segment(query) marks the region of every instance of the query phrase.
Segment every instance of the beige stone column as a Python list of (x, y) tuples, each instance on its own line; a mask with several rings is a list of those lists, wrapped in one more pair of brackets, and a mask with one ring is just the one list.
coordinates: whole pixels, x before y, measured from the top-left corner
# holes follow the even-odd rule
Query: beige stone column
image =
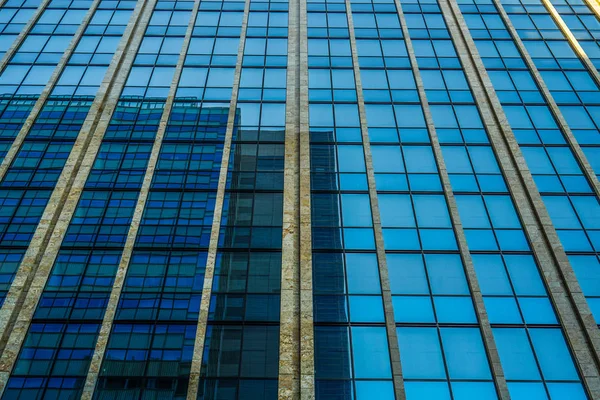
[(232, 139), (236, 116), (238, 95), (243, 57), (250, 6), (250, 0), (246, 0), (239, 44), (230, 105), (221, 163), (210, 239), (201, 302), (191, 367), (190, 378), (187, 395), (187, 400), (196, 400), (199, 390), (200, 376), (205, 343), (214, 274), (225, 194)]
[(485, 308), (483, 296), (481, 292), (459, 213), (456, 201), (444, 160), (443, 155), (424, 87), (406, 20), (401, 7), (401, 0), (395, 0), (406, 45), (424, 114), (433, 151), (448, 207), (468, 283), (481, 331), (484, 345), (488, 357), (495, 386), (500, 400), (509, 400), (510, 396), (488, 316)]
[(90, 8), (84, 17), (81, 24), (74, 35), (69, 45), (62, 56), (35, 104), (27, 118), (0, 165), (0, 182), (4, 179), (5, 174), (17, 155), (23, 142), (29, 133), (31, 128), (51, 93), (56, 83), (60, 77), (66, 65), (74, 51), (99, 5), (101, 0), (94, 0)]
[(352, 58), (355, 78), (362, 139), (367, 174), (367, 178), (376, 249), (382, 293), (386, 328), (391, 364), (394, 389), (396, 400), (405, 400), (406, 396), (400, 358), (400, 353), (395, 322), (387, 262), (384, 245), (383, 234), (374, 173), (366, 115), (358, 57), (351, 7), (351, 0), (345, 0)]
[(307, 5), (306, 0), (299, 0), (300, 6), (300, 37), (299, 41), (300, 97), (299, 111), (300, 115), (299, 159), (299, 174), (300, 186), (299, 190), (300, 218), (300, 350), (300, 372), (301, 400), (313, 400), (315, 396), (314, 328), (313, 287), (312, 250), (311, 195), (311, 164), (310, 153), (308, 64), (308, 42)]
[(3, 392), (29, 327), (34, 313), (76, 206), (99, 149), (105, 131), (109, 123), (153, 10), (156, 0), (140, 0), (137, 5), (88, 114), (54, 190), (15, 278), (10, 288), (5, 302), (0, 312), (0, 341), (4, 348), (0, 361), (0, 394)]
[[(47, 6), (51, 0), (42, 0), (42, 1), (30, 19), (22, 30), (9, 48), (0, 61), (0, 73), (3, 72), (6, 66), (10, 60), (19, 48), (35, 24), (41, 16)], [(7, 1), (5, 0), (0, 6), (0, 8)]]
[(308, 110), (308, 58), (307, 35), (307, 13), (305, 0), (290, 0), (289, 5), (287, 80), (284, 185), (284, 198), (282, 244), (282, 261), (278, 398), (284, 400), (300, 399), (311, 400), (315, 398), (314, 379), (314, 344), (312, 266), (311, 200), (310, 187), (310, 144)]
[(532, 247), (550, 296), (573, 354), (574, 360), (580, 370), (584, 383), (592, 399), (600, 399), (600, 384), (598, 362), (598, 353), (600, 334), (552, 223), (498, 99), (460, 11), (455, 3), (451, 3), (447, 0), (439, 0), (440, 5), (484, 121), (493, 148), (497, 156), (519, 215)]

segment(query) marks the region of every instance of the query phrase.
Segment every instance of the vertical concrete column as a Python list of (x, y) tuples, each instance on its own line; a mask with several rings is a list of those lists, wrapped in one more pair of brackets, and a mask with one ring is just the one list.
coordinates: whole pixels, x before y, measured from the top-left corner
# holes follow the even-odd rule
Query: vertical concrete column
[(536, 258), (551, 298), (585, 385), (592, 399), (600, 399), (600, 382), (598, 362), (598, 354), (600, 334), (555, 230), (501, 106), (466, 25), (458, 8), (447, 0), (440, 0), (440, 6), (450, 31), (488, 132), (492, 146), (497, 156), (525, 230), (530, 241)]
[(373, 224), (375, 242), (383, 300), (386, 327), (390, 356), (394, 389), (396, 400), (405, 400), (406, 396), (400, 357), (400, 353), (395, 322), (387, 262), (384, 245), (383, 234), (374, 173), (366, 115), (357, 50), (350, 0), (345, 0), (347, 15), (351, 50), (355, 79), (362, 138), (367, 174), (367, 179)]
[[(3, 72), (6, 66), (10, 60), (22, 44), (25, 39), (35, 24), (43, 13), (45, 9), (51, 0), (42, 0), (42, 1), (30, 19), (14, 41), (0, 61), (0, 73)], [(4, 0), (0, 6), (3, 6), (6, 0)]]
[[(577, 40), (553, 5), (550, 0), (540, 0), (551, 16), (573, 49), (590, 73), (597, 84), (600, 85), (600, 74), (589, 58), (588, 56)], [(592, 0), (587, 2), (589, 4), (596, 0)]]
[(300, 400), (300, 288), (300, 202), (300, 181), (299, 176), (300, 158), (299, 153), (300, 123), (300, 91), (301, 81), (299, 68), (300, 38), (300, 3), (305, 0), (289, 0), (288, 27), (288, 55), (287, 62), (285, 139), (282, 244), (281, 288), (280, 330), (279, 343), (279, 372), (278, 399), (283, 400)]
[(99, 5), (101, 0), (95, 0), (86, 14), (82, 22), (53, 72), (17, 136), (13, 142), (0, 166), (0, 181), (2, 181), (8, 169), (17, 155), (23, 142), (29, 133), (32, 126), (61, 75), (66, 65), (74, 51)]
[(284, 174), (284, 201), (282, 243), (282, 262), (279, 369), (279, 399), (314, 399), (314, 336), (313, 313), (311, 206), (310, 187), (310, 142), (308, 108), (308, 64), (307, 13), (305, 0), (291, 0), (290, 5), (288, 31), (288, 58), (286, 108), (285, 163)]
[(230, 105), (219, 176), (217, 193), (210, 238), (201, 302), (193, 353), (187, 397), (188, 400), (196, 400), (199, 391), (200, 375), (203, 358), (210, 303), (211, 299), (214, 274), (225, 194), (231, 146), (235, 120), (242, 65), (250, 6), (250, 0), (246, 0), (239, 44)]
[(311, 178), (310, 140), (309, 123), (309, 110), (308, 55), (308, 44), (307, 5), (306, 0), (299, 0), (300, 6), (300, 13), (299, 17), (300, 29), (299, 58), (300, 80), (300, 101), (299, 105), (300, 121), (299, 154), (300, 158), (299, 165), (299, 173), (300, 187), (299, 191), (300, 219), (300, 353), (300, 372), (301, 400), (314, 400), (315, 394), (314, 331), (313, 285), (312, 268)]
[(424, 114), (434, 155), (438, 169), (453, 226), (469, 287), (482, 334), (483, 341), (490, 364), (492, 374), (497, 391), (499, 400), (509, 400), (510, 398), (506, 381), (495, 341), (472, 259), (467, 243), (466, 237), (459, 214), (458, 208), (444, 160), (439, 140), (434, 124), (433, 119), (420, 73), (416, 56), (401, 4), (401, 0), (395, 0), (396, 5), (411, 65)]
[(88, 114), (54, 190), (15, 278), (10, 288), (4, 305), (0, 311), (0, 343), (4, 348), (0, 361), (0, 394), (3, 392), (23, 342), (61, 244), (98, 151), (105, 131), (109, 123), (141, 41), (147, 24), (151, 16), (156, 0), (140, 0), (137, 5)]
[[(557, 104), (544, 81), (540, 73), (519, 36), (510, 19), (499, 0), (492, 0), (496, 7), (500, 16), (504, 23), (515, 45), (518, 49), (542, 94), (566, 139), (582, 169), (586, 177), (591, 184), (596, 195), (600, 197), (600, 183), (590, 164), (576, 139), (573, 134)], [(453, 8), (459, 8), (455, 0), (450, 0)]]

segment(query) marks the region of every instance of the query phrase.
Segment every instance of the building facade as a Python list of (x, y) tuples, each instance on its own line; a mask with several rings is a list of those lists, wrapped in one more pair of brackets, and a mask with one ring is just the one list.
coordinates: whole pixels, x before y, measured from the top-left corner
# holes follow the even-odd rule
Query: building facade
[(0, 399), (405, 400), (600, 400), (600, 2), (593, 0), (0, 0)]

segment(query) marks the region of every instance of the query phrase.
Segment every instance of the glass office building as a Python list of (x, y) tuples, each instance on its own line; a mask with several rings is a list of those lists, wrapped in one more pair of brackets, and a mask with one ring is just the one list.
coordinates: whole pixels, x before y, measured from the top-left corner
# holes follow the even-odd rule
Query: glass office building
[(596, 0), (0, 0), (0, 399), (162, 400), (600, 400), (600, 3)]

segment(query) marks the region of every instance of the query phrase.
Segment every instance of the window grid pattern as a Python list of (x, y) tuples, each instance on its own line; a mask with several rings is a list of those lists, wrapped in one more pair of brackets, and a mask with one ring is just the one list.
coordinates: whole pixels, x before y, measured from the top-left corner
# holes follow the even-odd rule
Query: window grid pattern
[[(132, 255), (123, 290), (117, 308), (115, 319), (118, 323), (113, 326), (98, 386), (99, 396), (109, 396), (119, 393), (129, 393), (133, 396), (152, 396), (158, 394), (174, 398), (184, 398), (187, 392), (187, 388), (206, 262), (206, 251), (162, 251), (143, 250), (138, 247)], [(141, 332), (143, 337), (144, 333), (151, 334), (154, 328), (154, 343), (129, 341), (121, 342), (124, 332), (135, 333), (133, 339)]]
[(168, 94), (179, 55), (190, 18), (193, 1), (158, 1), (147, 28), (124, 90), (122, 96), (140, 96), (165, 98)]
[[(124, 392), (136, 397), (161, 395), (182, 398), (186, 395), (202, 289), (220, 165), (235, 63), (226, 65), (213, 64), (210, 56), (197, 63), (188, 61), (199, 46), (192, 38), (176, 98), (166, 130), (122, 294), (118, 304), (115, 324), (112, 331), (98, 387), (99, 395), (106, 396)], [(178, 2), (162, 12), (159, 2), (133, 67), (128, 86), (136, 88), (126, 93), (150, 96), (165, 96), (170, 84), (177, 53), (171, 48), (176, 44), (180, 47), (190, 14), (191, 2)], [(196, 27), (212, 26), (213, 20), (205, 17), (200, 24), (197, 16)], [(144, 343), (122, 338), (134, 338), (140, 333), (149, 337)], [(239, 33), (229, 32), (235, 42), (239, 42)], [(155, 349), (157, 340), (164, 342), (161, 350)], [(207, 3), (213, 6), (218, 2), (201, 2), (200, 10)], [(163, 79), (168, 69), (168, 79)]]
[(234, 1), (221, 2), (212, 1), (208, 2), (202, 2), (196, 20), (185, 62), (185, 66), (208, 66), (235, 67), (240, 37), (244, 6), (244, 2)]
[[(600, 294), (597, 283), (600, 278), (600, 262), (598, 258), (600, 247), (600, 219), (596, 217), (600, 211), (600, 202), (581, 175), (571, 153), (546, 146), (550, 157), (540, 157), (540, 153), (527, 147), (522, 148), (534, 177), (539, 173), (536, 182), (564, 248), (570, 260), (597, 322), (600, 321)], [(600, 152), (600, 139), (597, 122), (600, 110), (599, 101), (600, 90), (560, 33), (543, 6), (533, 3), (517, 3), (505, 4), (505, 8), (540, 72), (577, 140), (597, 175), (600, 170), (597, 159)], [(551, 166), (547, 159), (550, 159), (562, 182), (564, 190), (543, 175)], [(508, 114), (511, 124), (520, 124), (523, 116)], [(536, 124), (542, 126), (549, 121), (536, 111)], [(558, 141), (548, 137), (548, 141)]]
[(465, 1), (462, 7), (465, 14), (467, 23), (473, 35), (477, 38), (475, 42), (509, 121), (540, 191), (552, 193), (570, 193), (591, 194), (592, 190), (550, 111), (544, 99), (517, 48), (512, 41), (508, 32), (497, 11), (486, 4), (485, 11), (481, 11), (482, 6), (473, 2)]
[(3, 57), (13, 43), (16, 38), (34, 14), (37, 8), (40, 4), (42, 0), (11, 0), (6, 2), (0, 11), (0, 57)]
[(3, 189), (1, 198), (2, 200), (2, 238), (0, 242), (2, 247), (26, 247), (39, 221), (46, 203), (50, 195), (49, 191), (41, 190), (31, 190)]
[(47, 6), (11, 59), (0, 75), (0, 89), (1, 93), (39, 95), (45, 86), (92, 3), (92, 0), (53, 0)]
[[(227, 118), (227, 111), (223, 110), (223, 117), (218, 117), (217, 110), (200, 111), (203, 107), (193, 101), (228, 103), (231, 98), (233, 83), (233, 78), (240, 38), (244, 6), (244, 1), (202, 1), (198, 12), (177, 91), (177, 97), (181, 99), (189, 98), (190, 102), (174, 106), (183, 108), (178, 116), (184, 120), (172, 120), (175, 128), (182, 125), (182, 130), (190, 129), (183, 126), (194, 125), (199, 115), (205, 115), (199, 119), (206, 122), (212, 120), (218, 125), (221, 118)], [(206, 126), (210, 125), (204, 122), (197, 126)], [(220, 140), (224, 139), (224, 130)]]
[(112, 191), (83, 191), (81, 197), (63, 241), (63, 246), (72, 247), (120, 247), (124, 245), (138, 195), (136, 192)]
[(600, 45), (597, 43), (600, 38), (600, 22), (594, 13), (583, 0), (551, 0), (552, 4), (575, 37), (586, 53), (590, 51), (589, 56), (598, 68), (600, 55)]
[(600, 153), (600, 127), (598, 119), (600, 107), (600, 89), (568, 43), (551, 17), (539, 0), (529, 0), (521, 2), (517, 0), (504, 0), (502, 3), (508, 15), (560, 109), (574, 135), (590, 162), (596, 174), (600, 174), (600, 166), (597, 160)]
[(204, 108), (193, 102), (179, 102), (174, 104), (155, 172), (152, 184), (152, 189), (191, 190), (216, 190), (218, 182), (220, 164), (222, 155), (228, 109), (226, 107)]
[(196, 330), (196, 324), (155, 323), (138, 323), (134, 324), (122, 323), (115, 324), (110, 336), (97, 390), (99, 397), (126, 396), (130, 398), (148, 397), (153, 398), (185, 398), (187, 391), (187, 386)]
[(35, 312), (23, 346), (11, 375), (6, 389), (11, 398), (44, 398), (56, 392), (68, 394), (75, 397), (80, 395), (94, 349), (96, 340), (112, 287), (121, 254), (120, 250), (109, 250), (101, 245), (86, 249), (76, 249), (63, 243), (55, 262)]
[(140, 249), (134, 252), (131, 260), (122, 295), (117, 311), (116, 319), (120, 321), (196, 321), (198, 317), (200, 299), (204, 277), (206, 261), (206, 251), (153, 251)]
[[(476, 43), (511, 125), (539, 190), (548, 199), (549, 203), (561, 206), (567, 204), (567, 210), (572, 210), (577, 206), (580, 213), (586, 198), (591, 207), (594, 207), (594, 194), (579, 165), (559, 129), (524, 62), (493, 5), (465, 1), (461, 6), (472, 35), (476, 37)], [(592, 307), (597, 300), (598, 290), (584, 282), (591, 278), (589, 273), (597, 261), (593, 255), (582, 256), (571, 257), (572, 263), (587, 289), (584, 293), (588, 298)], [(576, 241), (569, 241), (563, 236), (563, 244), (572, 246)], [(563, 195), (557, 198), (550, 195)], [(573, 251), (572, 247), (567, 251)]]
[(283, 170), (285, 109), (283, 103), (250, 103), (238, 102), (238, 116), (234, 130), (220, 231), (219, 244), (207, 330), (199, 397), (207, 399), (225, 398), (229, 399), (256, 398), (275, 399), (277, 395), (280, 295), (281, 247), (281, 232), (283, 208)]
[[(216, 192), (222, 155), (222, 148), (227, 124), (228, 104), (224, 103), (203, 107), (201, 101), (182, 101), (175, 102), (166, 130), (156, 169), (144, 213), (137, 236), (136, 245), (144, 247), (208, 248), (213, 215), (216, 198)], [(201, 93), (204, 87), (196, 87)]]
[[(78, 71), (67, 67), (52, 94), (74, 94), (76, 86), (67, 91), (60, 89), (65, 80), (70, 80), (72, 84), (93, 84), (86, 93), (77, 93), (91, 95), (88, 99), (81, 97), (75, 100), (60, 99), (53, 96), (46, 102), (9, 170), (2, 185), (12, 187), (16, 186), (53, 187), (58, 178), (91, 103), (91, 97), (99, 86), (119, 38), (122, 33), (133, 8), (135, 1), (103, 1), (99, 6), (86, 32), (99, 28), (103, 31), (109, 25), (114, 13), (112, 9), (122, 7), (125, 11), (119, 11), (120, 19), (114, 18), (112, 29), (117, 27), (114, 48), (108, 49), (110, 56), (104, 68), (90, 70), (90, 78), (80, 82), (81, 74), (76, 78)], [(71, 11), (84, 15), (86, 11), (80, 8), (87, 3), (80, 1), (55, 2), (51, 2), (46, 12), (50, 13), (48, 19), (41, 18), (31, 34), (31, 40), (39, 41), (35, 33), (48, 33), (45, 37), (49, 35), (69, 41), (71, 36), (59, 36), (61, 32), (72, 35), (74, 18)], [(9, 105), (2, 116), (7, 119), (3, 132), (6, 136), (6, 141), (2, 140), (1, 147), (7, 150), (18, 133), (30, 110), (35, 103), (36, 97), (27, 97), (22, 100), (13, 100), (15, 105)], [(84, 46), (88, 38), (85, 34), (76, 49)], [(46, 53), (40, 53), (35, 67), (42, 63), (39, 58)], [(52, 73), (54, 66), (48, 70)], [(20, 110), (14, 110), (19, 105)], [(59, 57), (63, 54), (61, 49)], [(15, 83), (11, 77), (10, 82)], [(108, 14), (110, 18), (104, 18)]]
[(96, 338), (100, 328), (100, 324), (84, 323), (48, 323), (33, 323), (25, 341), (18, 360), (13, 370), (13, 376), (9, 380), (5, 393), (6, 398), (24, 399), (60, 398), (58, 397), (72, 398), (80, 396), (82, 381), (85, 377), (89, 360), (93, 354)]
[(49, 320), (63, 322), (71, 320), (83, 320), (101, 323), (111, 290), (121, 254), (121, 250), (103, 248), (99, 246), (93, 249), (75, 249), (63, 246), (57, 257), (39, 304), (34, 315), (35, 320), (45, 321)]
[[(343, 0), (311, 0), (307, 3), (316, 387), (316, 399), (349, 400), (394, 399), (392, 376), (347, 19), (351, 11), (358, 59), (407, 399), (497, 399), (472, 299), (455, 238), (394, 0), (351, 0), (352, 12)], [(186, 396), (245, 4), (238, 0), (202, 0), (196, 17), (192, 36), (102, 366), (96, 394), (99, 398), (182, 398)], [(248, 0), (250, 6), (234, 125), (198, 398), (230, 400), (275, 399), (277, 394), (281, 268), (288, 6), (287, 0)], [(189, 0), (158, 0), (131, 70), (51, 272), (4, 395), (19, 399), (80, 396), (121, 256), (194, 2)], [(502, 364), (512, 399), (588, 399), (523, 229), (436, 0), (402, 0), (402, 5)], [(600, 322), (600, 206), (491, 0), (459, 0), (462, 12), (594, 314)], [(136, 5), (135, 0), (103, 0), (0, 185), (0, 299), (2, 303)], [(600, 91), (539, 0), (503, 0), (505, 7), (596, 172), (600, 171)], [(0, 159), (4, 157), (92, 1), (88, 0), (52, 0), (0, 78)], [(600, 66), (599, 23), (583, 0), (551, 0), (595, 63)], [(5, 53), (41, 0), (8, 0), (0, 11), (0, 57)]]
[[(206, 260), (206, 252), (194, 248), (207, 247), (205, 227), (211, 225), (212, 213), (204, 210), (214, 207), (214, 199), (204, 192), (184, 193), (180, 190), (156, 191), (155, 175), (140, 227), (121, 296), (117, 307), (114, 325), (110, 337), (97, 390), (99, 396), (112, 396), (118, 393), (126, 393), (130, 396), (164, 396), (180, 398), (186, 395), (194, 340)], [(164, 100), (169, 91), (176, 61), (191, 14), (192, 1), (158, 1), (152, 16), (122, 95), (122, 112), (113, 130), (114, 138), (119, 139), (125, 134), (131, 135), (127, 149), (133, 158), (128, 162), (126, 153), (122, 160), (129, 163), (128, 186), (138, 189), (141, 185), (158, 125), (163, 112)], [(149, 249), (160, 248), (186, 248), (185, 252), (153, 251)], [(179, 114), (177, 105), (172, 111), (167, 131)], [(159, 170), (164, 168), (164, 146), (159, 156)], [(181, 155), (171, 154), (171, 160), (180, 161)], [(122, 173), (124, 168), (120, 167), (114, 170)], [(172, 185), (169, 189), (182, 189)]]
[[(69, 326), (74, 321), (83, 320), (96, 322), (93, 333), (89, 338), (88, 351), (79, 354), (79, 369), (14, 369), (10, 381), (16, 396), (30, 395), (34, 388), (38, 396), (44, 397), (57, 387), (71, 390), (74, 396), (80, 394), (94, 347), (97, 334), (108, 301), (123, 248), (130, 226), (154, 138), (163, 109), (164, 97), (155, 101), (145, 101), (130, 90), (135, 85), (130, 78), (127, 82), (102, 142), (98, 154), (65, 235), (58, 255), (34, 316), (34, 323), (31, 327), (26, 340), (35, 337), (35, 322), (43, 323), (49, 320), (54, 324)], [(51, 357), (47, 351), (30, 350), (24, 345), (16, 363), (39, 363), (44, 356)], [(69, 355), (64, 343), (59, 341), (54, 344), (59, 355), (65, 353), (67, 359), (77, 359), (76, 355)], [(56, 118), (70, 113), (60, 109), (46, 111), (48, 116)], [(72, 134), (70, 146), (76, 137), (83, 119), (78, 126), (64, 130)], [(52, 333), (38, 333), (42, 341), (51, 339)], [(106, 16), (112, 21), (116, 14), (110, 10)], [(85, 118), (88, 108), (82, 109), (78, 116)], [(60, 173), (61, 163), (55, 163), (56, 175)], [(57, 103), (68, 107), (76, 101)], [(50, 158), (47, 153), (41, 156), (42, 162)], [(153, 81), (145, 85), (152, 90)], [(133, 70), (129, 74), (140, 73)]]
[[(78, 100), (69, 101), (57, 100), (48, 100), (32, 126), (28, 135), (0, 184), (4, 188), (0, 197), (5, 205), (3, 209), (3, 233), (0, 246), (14, 247), (26, 249), (30, 242), (54, 187), (92, 101)], [(18, 109), (13, 108), (11, 121), (23, 121), (27, 116), (21, 105)], [(16, 269), (7, 278), (7, 284), (11, 284)]]
[(37, 100), (28, 96), (4, 96), (0, 98), (0, 164), (9, 150), (14, 140), (20, 131)]
[(113, 115), (112, 120), (107, 129), (95, 161), (85, 185), (85, 189), (140, 189), (151, 152), (153, 142), (163, 110), (164, 103), (160, 101), (142, 101), (135, 99), (123, 99), (117, 105)]
[(87, 95), (94, 96), (99, 88), (131, 16), (136, 4), (136, 0), (102, 0), (67, 63), (57, 83), (53, 88), (52, 95), (59, 96)]
[(83, 191), (81, 197), (63, 241), (63, 246), (72, 247), (120, 247), (124, 245), (138, 195), (136, 192), (112, 191)]
[(28, 134), (7, 171), (0, 185), (4, 187), (45, 188), (53, 188), (60, 174), (72, 147), (87, 115), (88, 110), (91, 105), (91, 100), (73, 100), (51, 99), (46, 102), (32, 126)]
[[(418, 399), (433, 395), (427, 391), (437, 391), (437, 396), (495, 397), (495, 391), (458, 249), (451, 223), (416, 86), (403, 39), (398, 41), (394, 57), (385, 54), (388, 39), (381, 39), (373, 46), (361, 45), (361, 38), (357, 37), (359, 62), (375, 176), (396, 323), (407, 398)], [(440, 15), (424, 14), (413, 4), (403, 2), (405, 14), (419, 65), (431, 75), (442, 74), (441, 68), (448, 69), (455, 67), (451, 54), (443, 53), (436, 57), (437, 52), (447, 49), (447, 34), (438, 29), (444, 25)], [(412, 270), (422, 271), (432, 281), (416, 291), (402, 285), (403, 279)], [(470, 343), (471, 369), (458, 371), (456, 366), (464, 362), (456, 352), (457, 342)], [(438, 265), (444, 265), (444, 274), (452, 275), (455, 282), (461, 282), (460, 286), (440, 288), (433, 284), (441, 270)], [(435, 371), (420, 367), (418, 363), (431, 350), (437, 355)], [(447, 98), (448, 93), (442, 94), (423, 77), (427, 94), (441, 101)], [(356, 6), (353, 1), (353, 14), (379, 5), (366, 2)], [(381, 46), (384, 60), (376, 62), (372, 49)], [(397, 13), (393, 2), (388, 2), (389, 12)], [(461, 95), (460, 79), (456, 85), (457, 95)]]
[(218, 248), (205, 343), (198, 399), (276, 399), (278, 370), (282, 218), (283, 212), (283, 171), (285, 119), (285, 101), (287, 49), (287, 1), (251, 1), (242, 64), (242, 69), (235, 124), (233, 130)]
[[(194, 246), (208, 247), (218, 180), (233, 82), (233, 77), (239, 43), (241, 21), (245, 3), (236, 1), (202, 1), (197, 16), (177, 91), (177, 95), (166, 131), (152, 185), (151, 196), (182, 196), (185, 204), (195, 203), (195, 208), (202, 207), (191, 214), (196, 216), (189, 221), (200, 230), (194, 234), (183, 234), (183, 237), (196, 236), (200, 239)], [(181, 226), (178, 230), (186, 230), (185, 226)], [(148, 237), (152, 236), (149, 225)], [(173, 193), (168, 193), (164, 191), (172, 189)], [(144, 238), (138, 235), (139, 240)]]
[[(547, 399), (558, 399), (564, 396), (586, 399), (585, 393), (528, 242), (510, 196), (460, 64), (456, 64), (454, 72), (440, 68), (440, 75), (431, 73), (431, 67), (421, 71), (434, 122), (476, 272), (512, 398), (520, 399), (535, 396)], [(461, 268), (443, 265), (443, 279), (435, 264), (425, 258), (425, 263), (419, 262), (392, 281), (392, 293), (395, 284), (400, 285), (406, 290), (413, 291), (422, 285), (424, 292), (428, 284), (432, 292), (460, 293), (467, 285)], [(443, 375), (441, 352), (433, 337), (426, 340), (403, 357), (411, 360), (404, 366), (413, 365), (417, 374), (422, 374), (424, 365), (438, 365), (438, 374)], [(473, 359), (458, 362), (463, 356), (446, 354), (446, 365), (448, 375), (459, 379), (451, 384), (454, 394), (459, 397), (466, 394), (462, 376), (477, 376), (477, 361)], [(427, 315), (445, 318), (445, 309), (438, 308), (434, 298), (434, 310), (428, 303), (426, 311), (416, 311), (416, 307), (403, 307), (409, 318)], [(439, 7), (436, 1), (423, 1), (405, 6), (406, 12), (439, 13)], [(472, 387), (471, 395), (480, 398), (496, 398), (496, 394), (481, 385)], [(460, 306), (454, 305), (450, 308), (462, 324), (475, 316), (460, 311)], [(460, 347), (458, 338), (441, 329), (441, 343), (454, 343), (453, 347)], [(563, 368), (556, 368), (546, 360), (561, 359)], [(527, 369), (519, 369), (521, 360), (517, 353), (527, 359)], [(423, 390), (438, 390), (442, 397), (442, 386)], [(473, 346), (473, 340), (464, 340), (464, 345)], [(479, 354), (473, 348), (463, 353)], [(450, 278), (460, 272), (461, 279)], [(436, 27), (446, 30), (445, 24)], [(446, 52), (455, 51), (452, 45)], [(545, 341), (553, 344), (546, 347)]]
[[(29, 395), (29, 392), (18, 388), (25, 387), (31, 391), (35, 388), (41, 397), (46, 396), (57, 387), (66, 388), (76, 395), (80, 393), (95, 344), (96, 337), (113, 284), (123, 246), (128, 232), (138, 195), (137, 191), (109, 190), (95, 190), (85, 189), (82, 194), (61, 246), (60, 250), (34, 316), (34, 322), (26, 338), (35, 337), (35, 321), (45, 322), (49, 320), (54, 324), (63, 323), (69, 328), (71, 321), (83, 320), (96, 322), (92, 337), (88, 338), (88, 350), (71, 355), (60, 340), (55, 344), (59, 357), (62, 353), (66, 359), (79, 360), (79, 369), (67, 369), (38, 371), (14, 368), (8, 386), (20, 390), (21, 395)], [(26, 346), (21, 351), (17, 364), (29, 361), (29, 356), (33, 357), (30, 362), (39, 363), (44, 354), (49, 357), (48, 352), (40, 353), (39, 357), (31, 355)], [(42, 340), (50, 340), (47, 335), (43, 330), (39, 335)], [(96, 164), (92, 170), (98, 169)]]
[(3, 303), (6, 295), (22, 259), (22, 256), (27, 248), (41, 217), (46, 204), (52, 192), (45, 190), (5, 189), (0, 191), (0, 246), (2, 254), (2, 260), (0, 264), (2, 269), (2, 287), (0, 291), (0, 303)]
[(287, 1), (251, 1), (247, 32), (242, 63), (243, 67), (285, 67), (287, 63), (287, 22), (288, 18), (287, 9)]
[[(309, 119), (310, 129), (312, 240), (316, 399), (367, 399), (370, 394), (382, 399), (394, 399), (390, 357), (384, 318), (383, 305), (367, 181), (366, 167), (363, 151), (353, 65), (350, 50), (347, 9), (343, 0), (313, 0), (308, 3), (309, 65)], [(373, 14), (366, 13), (354, 18), (355, 34), (368, 38), (388, 34), (385, 24), (379, 30)], [(382, 9), (378, 9), (377, 21), (388, 21), (393, 14), (387, 14), (386, 4), (381, 4)]]
[(25, 253), (25, 249), (2, 249), (0, 252), (0, 308), (6, 298), (6, 294), (10, 288), (13, 279)]
[[(29, 244), (44, 209), (90, 108), (94, 95), (98, 88), (134, 7), (135, 1), (126, 0), (116, 1), (105, 1), (101, 2), (54, 90), (53, 94), (82, 95), (71, 99), (52, 96), (44, 105), (0, 185), (8, 190), (3, 191), (2, 201), (11, 205), (4, 210), (5, 214), (2, 245), (26, 248)], [(26, 103), (27, 111), (24, 106), (15, 107), (11, 105), (5, 109), (6, 123), (16, 132), (29, 114), (29, 107), (33, 107), (34, 99)], [(81, 79), (84, 73), (80, 70), (69, 68), (70, 65), (89, 63), (95, 50), (109, 56), (100, 61), (104, 66), (89, 71), (92, 80)], [(110, 38), (113, 45), (98, 47), (98, 43), (105, 38)], [(15, 270), (5, 277), (8, 285), (14, 277)], [(87, 60), (82, 61), (81, 56), (87, 51), (92, 51)], [(121, 200), (111, 203), (109, 199), (105, 198), (105, 207), (111, 204), (121, 204)], [(98, 231), (93, 235), (88, 236), (88, 240), (97, 237)], [(60, 2), (56, 4), (66, 10), (66, 5)], [(91, 50), (89, 46), (90, 40), (95, 44)], [(47, 382), (35, 381), (44, 386)], [(98, 161), (93, 170), (98, 170)], [(105, 241), (109, 236), (101, 235)], [(65, 4), (70, 7), (71, 2)]]

